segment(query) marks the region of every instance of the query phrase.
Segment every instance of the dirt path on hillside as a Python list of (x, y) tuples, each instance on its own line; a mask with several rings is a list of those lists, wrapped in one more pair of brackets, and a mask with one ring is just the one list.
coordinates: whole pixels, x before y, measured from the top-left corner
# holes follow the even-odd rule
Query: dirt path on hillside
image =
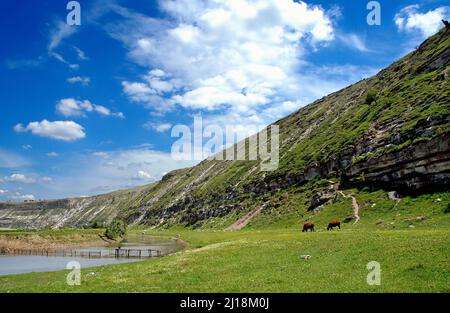
[(266, 203), (262, 205), (258, 207), (257, 207), (248, 213), (230, 226), (225, 229), (226, 231), (239, 230), (246, 226), (251, 220), (254, 217), (259, 214), (264, 207), (265, 207)]
[(353, 215), (355, 219), (354, 225), (355, 224), (360, 220), (359, 211), (359, 206), (356, 199), (353, 195), (346, 196), (348, 195), (346, 195), (341, 191), (338, 192), (345, 198), (349, 198), (350, 197), (352, 200)]

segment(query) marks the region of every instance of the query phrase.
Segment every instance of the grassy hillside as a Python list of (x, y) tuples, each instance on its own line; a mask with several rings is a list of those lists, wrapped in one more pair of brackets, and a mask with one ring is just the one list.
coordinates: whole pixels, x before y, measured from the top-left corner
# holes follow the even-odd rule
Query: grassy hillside
[[(310, 191), (290, 191), (288, 195), (294, 195), (279, 206), (270, 207), (254, 218), (246, 228), (240, 231), (226, 231), (218, 230), (239, 217), (232, 214), (220, 218), (210, 219), (199, 229), (188, 228), (175, 224), (166, 230), (156, 230), (141, 226), (131, 230), (131, 234), (135, 233), (162, 236), (177, 236), (189, 243), (186, 249), (173, 255), (141, 262), (82, 269), (82, 286), (67, 286), (66, 281), (67, 271), (0, 276), (0, 292), (450, 292), (448, 257), (450, 253), (450, 196), (449, 192), (426, 194), (416, 197), (405, 197), (400, 200), (389, 200), (387, 192), (351, 189), (343, 189), (344, 194), (354, 195), (359, 203), (361, 220), (357, 223), (343, 223), (341, 230), (325, 231), (327, 223), (333, 219), (342, 219), (352, 215), (350, 199), (341, 197), (323, 207), (317, 214), (308, 211)], [(96, 235), (99, 230), (45, 230), (41, 231), (2, 231), (0, 234), (14, 236), (38, 235), (59, 240)], [(366, 267), (369, 261), (378, 261), (381, 266), (381, 285), (368, 285), (365, 280), (369, 271)], [(300, 229), (306, 219), (316, 224), (316, 232), (302, 233)], [(318, 180), (314, 186), (318, 188), (324, 183)], [(274, 195), (274, 200), (284, 195)], [(311, 255), (306, 261), (304, 255)]]
[[(176, 226), (199, 228), (225, 228), (259, 205), (267, 204), (262, 213), (268, 224), (288, 219), (290, 215), (305, 217), (304, 208), (310, 201), (314, 191), (327, 188), (323, 181), (333, 180), (344, 188), (354, 188), (385, 191), (396, 190), (406, 194), (415, 195), (432, 190), (448, 191), (450, 183), (450, 85), (449, 81), (450, 53), (450, 31), (443, 30), (429, 38), (414, 51), (374, 76), (320, 99), (275, 123), (280, 126), (280, 166), (273, 172), (261, 172), (259, 161), (228, 161), (206, 160), (194, 167), (175, 171), (168, 174), (160, 181), (151, 185), (95, 197), (26, 204), (0, 204), (0, 226), (19, 227), (63, 227), (67, 226), (88, 227), (94, 223), (105, 223), (117, 216), (134, 225), (145, 225), (166, 228)], [(344, 202), (337, 198), (330, 210)], [(379, 205), (372, 209), (388, 210)], [(381, 198), (375, 200), (384, 203)]]
[[(277, 206), (280, 216), (286, 217), (300, 206), (310, 202), (310, 196), (316, 188), (321, 189), (320, 180), (324, 179), (344, 183), (341, 179), (347, 177), (346, 185), (388, 190), (400, 189), (414, 193), (415, 188), (436, 186), (447, 191), (450, 180), (450, 138), (449, 134), (450, 112), (449, 100), (450, 96), (449, 72), (450, 60), (450, 32), (442, 31), (425, 41), (418, 49), (371, 78), (364, 80), (317, 101), (275, 123), (280, 126), (280, 165), (275, 172), (261, 172), (257, 161), (221, 161), (207, 160), (192, 168), (171, 174), (169, 178), (156, 185), (154, 190), (163, 189), (168, 191), (156, 200), (145, 204), (133, 212), (139, 223), (169, 227), (179, 224), (190, 227), (225, 227), (256, 206), (269, 201), (268, 207)], [(389, 171), (380, 174), (377, 163), (386, 163)], [(149, 191), (149, 198), (155, 199), (153, 191)], [(263, 214), (268, 214), (270, 210), (264, 209)], [(171, 181), (177, 181), (168, 187)]]

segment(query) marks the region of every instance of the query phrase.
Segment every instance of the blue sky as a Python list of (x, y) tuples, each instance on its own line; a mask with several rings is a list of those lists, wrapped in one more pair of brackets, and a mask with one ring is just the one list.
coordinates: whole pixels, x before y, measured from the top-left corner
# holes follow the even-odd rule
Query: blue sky
[(177, 124), (192, 125), (194, 115), (201, 114), (204, 124), (232, 125), (244, 129), (251, 125), (266, 125), (325, 95), (371, 75), (410, 51), (441, 27), (440, 19), (449, 17), (450, 10), (445, 1), (381, 1), (381, 26), (369, 26), (366, 21), (368, 0), (295, 2), (291, 0), (181, 1), (81, 1), (81, 26), (66, 25), (67, 1), (38, 0), (20, 1), (4, 0), (0, 5), (0, 33), (2, 40), (0, 62), (0, 201), (12, 201), (90, 195), (153, 182), (170, 170), (195, 164), (194, 160), (175, 161), (170, 154), (171, 146), (176, 139), (171, 137), (171, 128)]

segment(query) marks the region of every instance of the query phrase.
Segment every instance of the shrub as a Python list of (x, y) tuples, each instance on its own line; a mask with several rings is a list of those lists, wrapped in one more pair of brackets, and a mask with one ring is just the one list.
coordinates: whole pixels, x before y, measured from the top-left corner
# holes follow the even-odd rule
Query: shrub
[(92, 229), (96, 229), (103, 228), (104, 227), (103, 223), (102, 223), (98, 221), (94, 221), (90, 223), (89, 223), (87, 227), (88, 228)]
[(371, 89), (367, 92), (365, 102), (367, 104), (372, 104), (375, 100), (376, 102), (377, 95), (376, 90), (372, 89)]
[(124, 237), (126, 233), (126, 226), (125, 222), (119, 219), (114, 219), (106, 228), (105, 232), (105, 236), (109, 239), (114, 240), (119, 237)]

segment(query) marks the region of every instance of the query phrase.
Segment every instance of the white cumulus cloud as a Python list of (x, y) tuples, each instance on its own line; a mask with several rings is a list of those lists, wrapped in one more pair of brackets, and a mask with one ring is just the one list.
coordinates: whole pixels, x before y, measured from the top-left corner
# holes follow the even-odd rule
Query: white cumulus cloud
[(147, 180), (152, 179), (154, 179), (150, 174), (145, 171), (141, 170), (139, 170), (136, 176), (137, 179)]
[(66, 98), (58, 101), (56, 105), (56, 111), (60, 114), (67, 117), (74, 116), (86, 116), (86, 113), (92, 112), (96, 112), (101, 115), (108, 116), (114, 116), (120, 118), (126, 118), (122, 112), (113, 112), (108, 108), (102, 105), (93, 104), (88, 100), (79, 100), (72, 98)]
[(5, 176), (5, 181), (13, 182), (28, 183), (34, 183), (35, 181), (34, 179), (23, 174), (17, 173), (16, 173), (6, 177)]
[(67, 82), (72, 84), (79, 83), (82, 85), (86, 86), (89, 85), (90, 81), (90, 79), (89, 77), (73, 76), (74, 77), (69, 77), (67, 80)]
[(30, 201), (31, 200), (35, 200), (35, 196), (31, 194), (23, 194), (16, 192), (15, 195), (9, 197), (10, 199), (17, 200), (26, 200)]
[(13, 128), (17, 132), (30, 132), (35, 135), (59, 140), (68, 141), (72, 141), (84, 138), (86, 134), (83, 127), (75, 122), (71, 121), (54, 121), (52, 122), (45, 119), (39, 122), (30, 122), (25, 128), (22, 124), (18, 124)]
[(437, 8), (426, 12), (420, 12), (420, 5), (417, 4), (408, 6), (400, 10), (395, 16), (394, 21), (396, 25), (400, 31), (404, 31), (411, 32), (415, 30), (420, 32), (423, 37), (428, 37), (436, 33), (443, 25), (441, 20), (449, 17), (450, 13), (450, 6), (446, 6)]
[(149, 130), (152, 129), (156, 131), (161, 133), (166, 131), (170, 129), (172, 126), (172, 124), (170, 123), (160, 123), (148, 122), (143, 125), (144, 127), (145, 128)]
[[(256, 0), (222, 1), (178, 0), (176, 1), (161, 1), (160, 6), (172, 22), (157, 20), (133, 13), (123, 8), (119, 10), (126, 20), (122, 25), (107, 28), (110, 34), (124, 43), (129, 50), (129, 55), (135, 62), (149, 67), (150, 73), (139, 81), (126, 81), (122, 83), (124, 92), (134, 101), (139, 102), (156, 111), (163, 111), (178, 105), (186, 108), (212, 111), (222, 109), (237, 112), (250, 112), (280, 100), (295, 101), (300, 87), (294, 70), (299, 68), (301, 58), (306, 52), (329, 42), (335, 37), (331, 19), (321, 7), (307, 4), (303, 1), (295, 2), (291, 0)], [(132, 26), (135, 31), (131, 35), (127, 29)]]

